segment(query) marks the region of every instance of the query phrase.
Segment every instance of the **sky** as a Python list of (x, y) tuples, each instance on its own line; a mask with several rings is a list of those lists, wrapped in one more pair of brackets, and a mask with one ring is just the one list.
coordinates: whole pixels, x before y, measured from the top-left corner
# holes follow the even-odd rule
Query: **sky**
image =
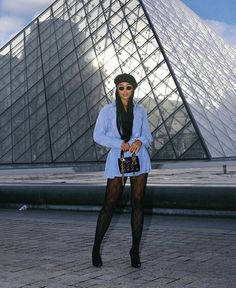
[(236, 0), (181, 0), (185, 4), (199, 16), (212, 28), (225, 40), (230, 44), (236, 48)]
[[(236, 48), (236, 0), (182, 0), (185, 4), (197, 14), (210, 26), (230, 44)], [(0, 48), (28, 24), (51, 4), (55, 1), (53, 0), (0, 0)]]

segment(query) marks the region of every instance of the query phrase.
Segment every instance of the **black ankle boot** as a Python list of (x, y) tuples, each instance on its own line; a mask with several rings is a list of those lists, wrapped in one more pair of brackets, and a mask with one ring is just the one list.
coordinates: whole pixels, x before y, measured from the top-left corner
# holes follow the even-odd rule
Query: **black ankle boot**
[(138, 251), (135, 251), (132, 247), (129, 253), (131, 258), (131, 265), (135, 268), (140, 268), (141, 266), (140, 258), (139, 255)]
[(102, 262), (101, 256), (100, 253), (100, 247), (98, 247), (94, 246), (92, 252), (92, 262), (95, 267), (101, 267), (103, 263)]

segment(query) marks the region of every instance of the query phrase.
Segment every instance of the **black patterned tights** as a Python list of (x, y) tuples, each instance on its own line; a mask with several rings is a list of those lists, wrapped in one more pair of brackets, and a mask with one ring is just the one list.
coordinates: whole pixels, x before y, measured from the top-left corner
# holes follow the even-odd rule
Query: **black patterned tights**
[[(106, 232), (110, 224), (112, 217), (113, 212), (120, 197), (123, 191), (124, 187), (122, 184), (122, 177), (116, 177), (113, 179), (108, 179), (107, 184), (105, 198), (103, 206), (100, 212), (98, 217), (93, 250), (93, 264), (96, 266), (101, 266), (102, 264), (100, 253), (100, 246)], [(134, 177), (130, 177), (131, 189), (131, 194), (132, 212), (131, 217), (132, 239), (132, 251), (138, 255), (139, 251), (140, 242), (143, 228), (144, 217), (143, 208), (143, 203), (147, 180), (148, 174), (146, 173)], [(125, 178), (126, 183), (127, 178)]]

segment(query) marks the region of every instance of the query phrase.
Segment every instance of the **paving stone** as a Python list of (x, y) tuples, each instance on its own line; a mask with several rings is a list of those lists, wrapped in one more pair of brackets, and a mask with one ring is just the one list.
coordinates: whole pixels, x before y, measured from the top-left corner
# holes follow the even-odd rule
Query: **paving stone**
[(165, 288), (232, 288), (236, 282), (235, 270), (236, 266), (236, 230), (235, 219), (229, 218), (186, 217), (146, 215), (141, 252), (142, 268), (138, 269), (131, 267), (129, 253), (131, 243), (130, 214), (114, 215), (113, 226), (109, 230), (102, 246), (103, 267), (99, 268), (93, 267), (91, 263), (91, 253), (96, 223), (97, 213), (27, 210), (23, 213), (18, 211), (0, 209), (0, 228), (1, 232), (0, 243), (0, 288), (52, 288), (79, 287), (114, 288), (119, 287), (126, 288), (130, 287)]

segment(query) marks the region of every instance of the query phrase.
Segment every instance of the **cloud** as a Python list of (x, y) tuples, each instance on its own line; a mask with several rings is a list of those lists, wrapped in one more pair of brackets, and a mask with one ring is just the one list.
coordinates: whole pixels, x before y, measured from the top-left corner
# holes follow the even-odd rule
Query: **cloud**
[(205, 23), (216, 31), (217, 34), (219, 35), (231, 45), (231, 46), (236, 47), (236, 25), (229, 25), (223, 22), (221, 22), (213, 20), (205, 20)]
[(15, 31), (18, 27), (22, 25), (24, 21), (20, 18), (8, 16), (4, 17), (1, 17), (0, 20), (0, 33), (11, 33)]
[(31, 13), (33, 14), (42, 12), (45, 9), (51, 4), (55, 1), (51, 0), (16, 0), (18, 1), (12, 0), (2, 0), (1, 10), (5, 12), (3, 13), (7, 13), (23, 16), (28, 16), (30, 12)]
[(1, 5), (0, 18), (0, 48), (11, 39), (19, 32), (37, 16), (42, 12), (51, 4), (55, 1), (53, 0), (13, 0), (1, 0), (0, 5)]
[(23, 19), (19, 17), (10, 16), (0, 17), (0, 47), (2, 46), (16, 34), (24, 27), (24, 19)]

